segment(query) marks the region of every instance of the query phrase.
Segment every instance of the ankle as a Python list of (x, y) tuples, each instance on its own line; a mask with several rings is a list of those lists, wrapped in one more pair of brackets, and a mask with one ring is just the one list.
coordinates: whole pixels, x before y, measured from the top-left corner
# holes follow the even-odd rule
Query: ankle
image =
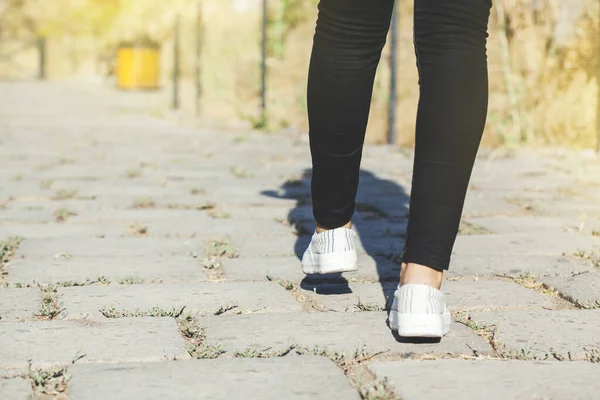
[(443, 279), (443, 272), (439, 271), (427, 266), (413, 263), (403, 263), (401, 267), (400, 281), (400, 285), (413, 284), (424, 284), (435, 288), (439, 290), (441, 287)]
[[(321, 233), (329, 230), (331, 230), (322, 226), (317, 223), (316, 225), (316, 229), (317, 233)], [(352, 227), (352, 223), (351, 221), (349, 222), (343, 226), (341, 227), (344, 228), (351, 229)]]

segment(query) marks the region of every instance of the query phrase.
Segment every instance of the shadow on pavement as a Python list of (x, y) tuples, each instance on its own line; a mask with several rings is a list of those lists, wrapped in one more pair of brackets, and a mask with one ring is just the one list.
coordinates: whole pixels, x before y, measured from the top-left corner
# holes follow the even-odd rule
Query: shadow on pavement
[[(368, 256), (374, 261), (379, 283), (384, 296), (387, 300), (386, 311), (391, 304), (391, 300), (399, 278), (399, 264), (395, 258), (400, 255), (404, 245), (406, 224), (408, 213), (409, 197), (404, 187), (392, 181), (381, 178), (369, 171), (361, 170), (359, 188), (357, 196), (357, 210), (353, 219), (353, 224), (359, 235), (361, 244), (366, 254), (359, 254), (359, 272), (356, 278), (360, 278), (361, 265), (373, 261), (364, 259)], [(298, 236), (294, 248), (295, 255), (301, 259), (315, 229), (311, 206), (310, 187), (311, 170), (307, 168), (298, 179), (285, 182), (279, 190), (265, 191), (261, 194), (271, 197), (296, 200), (296, 206), (288, 213), (288, 223), (294, 228)], [(353, 293), (348, 280), (354, 274), (338, 274), (308, 275), (301, 281), (301, 288), (321, 294), (332, 296)]]

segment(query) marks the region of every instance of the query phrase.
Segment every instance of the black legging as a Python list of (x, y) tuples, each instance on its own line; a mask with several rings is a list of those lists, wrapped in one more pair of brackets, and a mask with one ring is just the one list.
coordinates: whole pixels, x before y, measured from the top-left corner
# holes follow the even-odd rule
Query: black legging
[[(420, 97), (417, 116), (415, 155), (407, 239), (402, 260), (406, 262), (422, 264), (439, 270), (448, 269), (452, 250), (457, 234), (471, 172), (481, 139), (487, 112), (488, 90), (486, 39), (491, 0), (415, 0), (414, 21), (414, 41), (419, 73)], [(317, 224), (332, 230), (347, 224), (353, 216), (359, 177), (359, 170), (376, 69), (385, 43), (394, 4), (394, 0), (321, 0), (310, 66), (308, 89), (308, 108), (313, 169), (312, 188), (314, 214)]]

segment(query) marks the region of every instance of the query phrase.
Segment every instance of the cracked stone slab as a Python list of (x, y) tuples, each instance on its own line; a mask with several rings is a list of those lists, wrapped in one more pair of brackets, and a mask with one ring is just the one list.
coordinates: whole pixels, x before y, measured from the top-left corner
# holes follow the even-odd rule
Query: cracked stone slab
[[(468, 400), (477, 400), (481, 399), (498, 400), (512, 399), (519, 400), (544, 399), (576, 399), (589, 400), (596, 399), (600, 390), (600, 383), (597, 378), (600, 374), (600, 365), (584, 362), (558, 362), (479, 360), (440, 360), (418, 361), (408, 360), (404, 361), (375, 361), (368, 366), (380, 378), (387, 378), (394, 387), (395, 393), (405, 400), (463, 399)], [(435, 384), (431, 384), (432, 371), (435, 371)]]
[(269, 359), (244, 358), (232, 359), (171, 361), (156, 363), (135, 363), (96, 365), (75, 365), (69, 368), (70, 379), (68, 393), (71, 398), (84, 398), (90, 400), (103, 400), (108, 398), (116, 400), (146, 400), (171, 398), (175, 392), (178, 399), (184, 400), (209, 399), (213, 400), (248, 399), (321, 399), (325, 400), (336, 399), (359, 400), (358, 394), (351, 386), (341, 370), (331, 360), (321, 357), (304, 356)]
[[(500, 280), (468, 279), (445, 282), (442, 288), (450, 311), (484, 310), (491, 309), (551, 309), (556, 307), (550, 298), (534, 291), (525, 288), (515, 283)], [(396, 282), (387, 282), (382, 284), (372, 283), (328, 284), (302, 285), (306, 296), (312, 296), (329, 310), (336, 311), (357, 311), (357, 305), (359, 301), (365, 305), (385, 309), (390, 306), (397, 286)]]
[(82, 320), (72, 321), (40, 321), (19, 323), (15, 322), (0, 323), (0, 343), (11, 343), (11, 346), (3, 346), (0, 352), (0, 368), (16, 368), (27, 366), (30, 359), (33, 364), (47, 364), (68, 363), (81, 355), (85, 355), (79, 362), (115, 362), (138, 361), (155, 361), (176, 357), (188, 357), (185, 342), (180, 334), (175, 320), (171, 318), (127, 318), (101, 321), (103, 322)]
[(282, 312), (297, 312), (301, 311), (301, 305), (291, 294), (278, 284), (274, 282), (258, 282), (236, 283), (222, 282), (224, 283), (167, 284), (111, 285), (105, 285), (63, 288), (59, 290), (64, 309), (63, 316), (68, 319), (85, 317), (94, 318), (104, 318), (100, 311), (104, 307), (108, 308), (113, 307), (119, 311), (149, 310), (155, 307), (167, 310), (178, 309), (184, 306), (186, 311), (198, 312), (202, 314), (214, 314), (220, 307), (236, 305), (238, 307), (232, 311), (261, 313)]
[(19, 377), (8, 379), (0, 379), (0, 398), (4, 399), (17, 400), (25, 400), (30, 399), (33, 393), (31, 382), (26, 379)]
[(306, 275), (302, 272), (300, 260), (296, 257), (243, 258), (222, 260), (227, 279), (231, 281), (264, 281), (268, 277), (275, 279), (310, 282), (321, 281), (350, 281), (371, 280), (376, 281), (395, 280), (399, 279), (400, 266), (384, 257), (371, 257), (364, 255), (359, 257), (359, 268), (356, 272), (340, 274), (312, 275)]
[(146, 282), (157, 280), (165, 282), (193, 282), (206, 281), (207, 279), (197, 259), (186, 256), (173, 257), (152, 258), (142, 257), (124, 257), (120, 258), (82, 257), (64, 260), (47, 259), (16, 259), (11, 262), (9, 269), (9, 282), (13, 284), (18, 283), (47, 283), (73, 281), (78, 282), (89, 280), (93, 281), (103, 276), (110, 281), (115, 281), (120, 278), (133, 277), (139, 278)]
[(58, 254), (66, 254), (73, 258), (84, 257), (101, 257), (105, 258), (122, 257), (162, 257), (189, 256), (193, 255), (202, 256), (204, 247), (200, 240), (184, 239), (125, 238), (115, 239), (110, 238), (78, 239), (71, 238), (65, 239), (60, 238), (54, 239), (49, 238), (39, 239), (25, 239), (15, 253), (15, 257), (35, 258), (54, 257)]
[(325, 313), (272, 314), (237, 315), (216, 317), (209, 317), (205, 320), (206, 328), (207, 342), (212, 344), (217, 343), (223, 345), (228, 352), (245, 349), (251, 347), (261, 349), (271, 348), (278, 349), (294, 344), (310, 347), (326, 348), (333, 351), (353, 352), (366, 346), (367, 351), (390, 351), (390, 353), (413, 354), (473, 354), (474, 350), (482, 354), (490, 354), (492, 350), (488, 343), (465, 326), (457, 323), (452, 324), (450, 333), (439, 343), (402, 343), (408, 340), (399, 338), (386, 326), (386, 313), (381, 312), (344, 313), (329, 312)]
[(449, 276), (477, 276), (498, 275), (517, 276), (525, 274), (530, 274), (536, 276), (553, 275), (566, 276), (582, 272), (588, 271), (592, 268), (582, 261), (567, 257), (561, 257), (546, 255), (516, 255), (510, 253), (503, 255), (475, 255), (457, 254), (452, 256)]
[(479, 325), (497, 326), (497, 332), (495, 337), (499, 343), (504, 345), (502, 351), (514, 354), (524, 354), (539, 359), (552, 358), (554, 354), (559, 357), (576, 360), (586, 359), (595, 350), (600, 349), (600, 337), (597, 330), (600, 325), (600, 309), (596, 310), (514, 311), (479, 313), (470, 313), (471, 318)]
[(454, 247), (453, 254), (472, 255), (503, 255), (507, 254), (516, 255), (554, 255), (559, 256), (565, 253), (574, 253), (581, 250), (585, 250), (600, 249), (600, 238), (591, 236), (571, 233), (520, 233), (514, 234), (476, 235), (458, 236)]
[(586, 308), (600, 308), (600, 272), (590, 271), (591, 272), (578, 274), (568, 277), (544, 277), (540, 279), (544, 284), (559, 291), (566, 298)]
[(0, 320), (3, 321), (17, 320), (21, 319), (32, 318), (38, 311), (41, 305), (41, 298), (40, 291), (32, 288), (16, 289), (7, 288), (5, 289), (0, 289)]

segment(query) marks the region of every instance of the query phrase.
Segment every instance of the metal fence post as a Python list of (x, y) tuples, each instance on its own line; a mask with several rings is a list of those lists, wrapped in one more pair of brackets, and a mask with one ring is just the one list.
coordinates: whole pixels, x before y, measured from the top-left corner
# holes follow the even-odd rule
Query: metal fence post
[(174, 42), (173, 49), (174, 53), (173, 64), (173, 89), (172, 108), (175, 110), (179, 109), (180, 105), (179, 92), (180, 66), (180, 59), (179, 55), (180, 43), (180, 18), (179, 14), (175, 16), (174, 29)]
[(267, 114), (267, 63), (267, 43), (268, 39), (267, 37), (268, 15), (268, 0), (262, 0), (262, 16), (261, 61), (261, 105), (259, 126), (262, 127), (266, 126)]
[(390, 45), (391, 45), (389, 62), (390, 72), (390, 81), (388, 111), (388, 144), (396, 144), (397, 140), (396, 135), (396, 123), (397, 89), (397, 57), (398, 35), (397, 6), (397, 1), (393, 8), (391, 23), (391, 36)]
[(46, 39), (43, 37), (39, 37), (38, 40), (39, 62), (39, 66), (38, 77), (41, 81), (46, 79)]

